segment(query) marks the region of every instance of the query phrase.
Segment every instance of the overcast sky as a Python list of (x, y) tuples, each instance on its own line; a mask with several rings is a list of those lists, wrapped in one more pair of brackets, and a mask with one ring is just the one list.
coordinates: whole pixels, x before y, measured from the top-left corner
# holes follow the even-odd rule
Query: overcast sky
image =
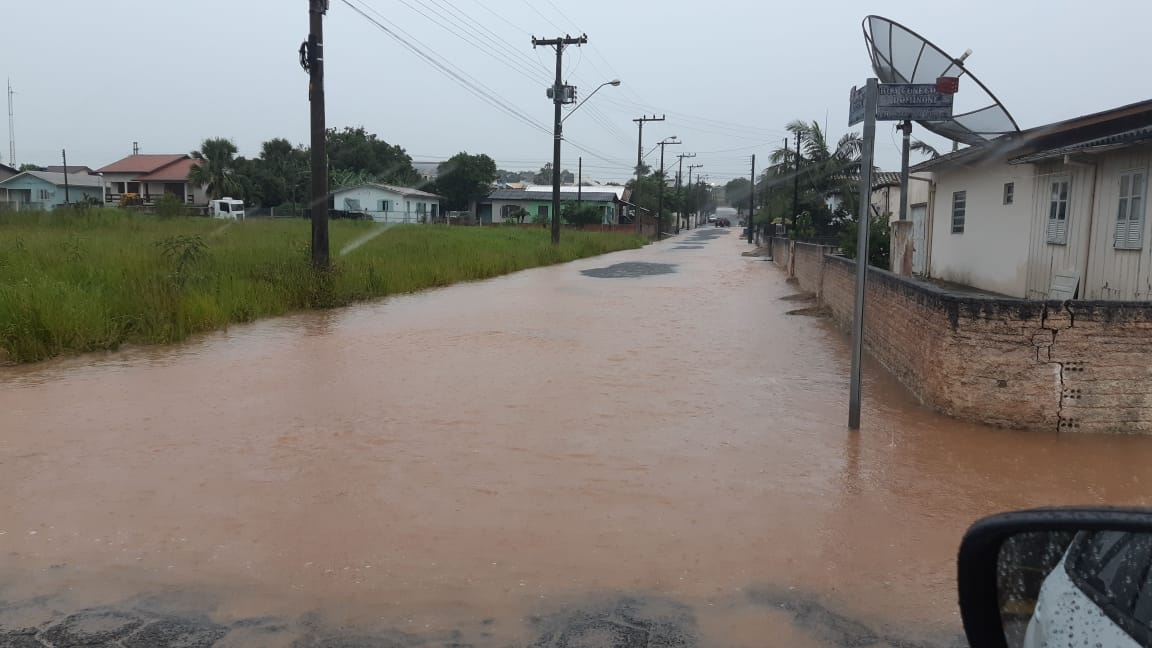
[[(490, 154), (503, 169), (538, 168), (551, 158), (551, 105), (545, 95), (555, 61), (551, 48), (533, 49), (529, 39), (587, 32), (589, 44), (565, 52), (565, 77), (585, 95), (603, 82), (619, 76), (624, 85), (604, 88), (565, 124), (564, 166), (576, 170), (577, 155), (583, 155), (586, 177), (604, 181), (625, 179), (635, 163), (637, 129), (632, 120), (646, 113), (667, 113), (667, 121), (645, 125), (645, 152), (661, 138), (676, 134), (684, 142), (667, 153), (696, 153), (701, 172), (719, 183), (748, 172), (750, 154), (757, 153), (759, 166), (782, 141), (785, 123), (797, 118), (826, 122), (833, 141), (846, 131), (848, 90), (872, 74), (861, 31), (862, 17), (871, 12), (899, 21), (954, 55), (973, 48), (968, 64), (1025, 128), (1150, 98), (1146, 51), (1152, 4), (1133, 0), (971, 0), (963, 2), (912, 0), (807, 0), (802, 2), (663, 0), (349, 0), (433, 58), (537, 126), (497, 109), (391, 37), (339, 0), (333, 0), (326, 22), (328, 126), (361, 125), (407, 150), (416, 161), (439, 161), (459, 151)], [(59, 164), (60, 150), (67, 147), (70, 163), (100, 167), (130, 153), (135, 140), (146, 153), (188, 153), (208, 136), (231, 137), (245, 156), (257, 154), (261, 141), (278, 136), (303, 144), (308, 138), (307, 76), (298, 66), (296, 49), (307, 34), (307, 0), (39, 0), (8, 5), (0, 25), (0, 76), (10, 78), (15, 94), (16, 163)], [(876, 164), (889, 169), (898, 167), (899, 155), (891, 123), (879, 124)], [(969, 83), (957, 98), (958, 110), (975, 96)], [(0, 160), (10, 163), (7, 146), (1, 147)]]

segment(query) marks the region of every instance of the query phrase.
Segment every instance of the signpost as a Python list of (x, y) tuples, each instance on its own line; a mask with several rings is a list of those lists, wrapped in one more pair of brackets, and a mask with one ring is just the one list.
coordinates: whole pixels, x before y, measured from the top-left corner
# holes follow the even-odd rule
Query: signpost
[(870, 78), (863, 89), (853, 88), (850, 94), (849, 126), (864, 122), (863, 130), (859, 198), (856, 282), (852, 336), (849, 415), (849, 428), (856, 431), (860, 425), (862, 347), (863, 341), (864, 301), (868, 261), (868, 239), (870, 227), (871, 183), (875, 141), (876, 121), (933, 121), (950, 119), (952, 115), (953, 94), (956, 84), (954, 79), (941, 79), (935, 84), (880, 84), (876, 78)]

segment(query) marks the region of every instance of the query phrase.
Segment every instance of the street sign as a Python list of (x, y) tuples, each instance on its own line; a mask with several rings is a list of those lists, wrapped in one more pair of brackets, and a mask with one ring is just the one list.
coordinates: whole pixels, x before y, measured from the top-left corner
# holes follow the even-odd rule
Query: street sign
[(863, 88), (858, 89), (854, 87), (850, 92), (849, 127), (856, 125), (864, 120), (865, 112), (865, 92)]
[(935, 84), (879, 84), (876, 119), (882, 121), (931, 121), (946, 120), (952, 118), (953, 95), (940, 92)]

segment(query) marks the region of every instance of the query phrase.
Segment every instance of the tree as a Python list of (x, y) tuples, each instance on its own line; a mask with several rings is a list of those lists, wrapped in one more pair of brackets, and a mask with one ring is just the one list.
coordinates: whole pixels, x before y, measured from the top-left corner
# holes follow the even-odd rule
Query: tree
[[(551, 185), (553, 181), (553, 168), (551, 163), (547, 163), (534, 176), (532, 182), (538, 185)], [(566, 169), (561, 171), (560, 176), (561, 184), (573, 184), (576, 176)]]
[(603, 208), (599, 205), (584, 203), (567, 202), (562, 205), (561, 213), (564, 222), (582, 228), (588, 225), (597, 225), (603, 223)]
[(925, 155), (930, 159), (934, 159), (939, 158), (941, 154), (938, 149), (927, 143), (920, 140), (911, 140), (910, 145), (910, 151)]
[(751, 186), (751, 182), (746, 178), (736, 178), (725, 184), (725, 193), (728, 204), (741, 212), (748, 210), (750, 206)]
[(22, 163), (18, 168), (18, 172), (33, 171), (39, 171), (43, 168), (38, 165), (30, 163)]
[(188, 179), (192, 184), (204, 186), (210, 198), (216, 199), (233, 194), (239, 193), (240, 183), (235, 174), (237, 165), (235, 157), (238, 148), (227, 138), (208, 138), (203, 141), (200, 149), (191, 153), (192, 157), (199, 162), (190, 169)]
[(413, 166), (411, 158), (402, 147), (391, 145), (361, 127), (352, 128), (346, 127), (341, 130), (330, 128), (327, 132), (327, 151), (331, 170), (357, 172), (378, 182), (408, 186), (419, 184), (420, 176)]
[(446, 200), (444, 208), (450, 210), (467, 210), (472, 202), (484, 197), (490, 192), (492, 183), (498, 177), (495, 161), (485, 154), (471, 155), (462, 151), (438, 166), (438, 174), (433, 187), (434, 191)]
[[(786, 126), (787, 130), (800, 138), (800, 155), (790, 146), (782, 146), (771, 154), (771, 165), (757, 185), (758, 194), (780, 194), (770, 200), (779, 208), (783, 224), (796, 226), (793, 220), (798, 214), (806, 212), (813, 228), (822, 235), (834, 235), (839, 228), (839, 219), (825, 201), (832, 196), (838, 197), (843, 211), (854, 212), (858, 200), (857, 193), (861, 159), (862, 141), (858, 133), (850, 132), (842, 136), (833, 148), (818, 122), (795, 120)], [(795, 215), (792, 208), (793, 183), (798, 176), (800, 194)]]

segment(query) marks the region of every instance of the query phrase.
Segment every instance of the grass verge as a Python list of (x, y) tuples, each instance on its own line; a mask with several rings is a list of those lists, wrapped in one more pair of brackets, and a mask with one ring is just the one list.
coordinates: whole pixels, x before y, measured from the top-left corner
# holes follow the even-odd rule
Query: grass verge
[(627, 235), (565, 231), (560, 247), (553, 247), (544, 229), (408, 226), (384, 228), (380, 224), (342, 221), (331, 222), (332, 270), (313, 272), (308, 260), (309, 223), (303, 220), (234, 222), (193, 218), (161, 219), (106, 208), (82, 212), (0, 213), (0, 355), (13, 362), (34, 362), (62, 354), (114, 349), (125, 343), (147, 344), (176, 342), (198, 332), (302, 309), (337, 307), (364, 300), (500, 275), (532, 267), (563, 262), (643, 245), (642, 239)]

